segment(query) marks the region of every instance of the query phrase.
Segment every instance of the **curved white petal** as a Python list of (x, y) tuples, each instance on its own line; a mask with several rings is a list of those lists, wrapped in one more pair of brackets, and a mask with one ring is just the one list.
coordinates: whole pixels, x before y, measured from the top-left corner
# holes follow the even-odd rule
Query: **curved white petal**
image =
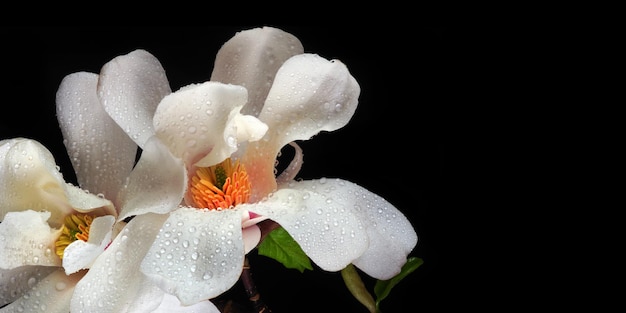
[(62, 225), (65, 215), (71, 211), (65, 192), (65, 183), (52, 155), (45, 147), (35, 140), (20, 138), (2, 141), (0, 152), (0, 180), (2, 184), (0, 191), (0, 221), (9, 211), (21, 211), (30, 209), (41, 211), (47, 211), (51, 212), (50, 224), (55, 227)]
[(35, 280), (28, 280), (33, 282), (32, 288), (25, 292), (23, 296), (0, 310), (1, 313), (26, 312), (66, 313), (70, 311), (69, 305), (76, 282), (83, 276), (80, 273), (68, 276), (59, 268), (34, 285)]
[(118, 216), (117, 212), (111, 201), (100, 195), (94, 195), (73, 185), (68, 183), (66, 187), (68, 202), (74, 210), (83, 213), (91, 213), (99, 216), (104, 215), (109, 215)]
[(79, 186), (93, 193), (99, 193), (110, 199), (115, 201), (120, 187), (130, 172), (134, 164), (137, 146), (104, 110), (97, 95), (98, 74), (83, 72), (77, 72), (66, 76), (62, 81), (56, 93), (56, 109), (57, 117), (63, 136), (66, 148), (76, 174)]
[(45, 211), (41, 212), (36, 212), (32, 210), (7, 213), (4, 220), (0, 224), (0, 252), (0, 268), (5, 269), (10, 269), (26, 265), (57, 266), (61, 266), (61, 261), (55, 252), (55, 243), (61, 232), (61, 229), (51, 229), (47, 222), (51, 215), (50, 212)]
[(141, 270), (166, 292), (177, 296), (183, 305), (190, 305), (219, 295), (233, 286), (240, 276), (243, 267), (244, 249), (241, 226), (241, 212), (234, 210), (213, 211), (190, 208), (182, 208), (171, 213), (142, 263)]
[(0, 268), (0, 307), (12, 302), (19, 298), (33, 287), (37, 283), (54, 271), (59, 269), (58, 267), (46, 266), (21, 266), (8, 270)]
[(85, 276), (78, 284), (71, 302), (71, 312), (76, 313), (82, 312), (87, 313), (123, 312), (129, 307), (132, 307), (134, 302), (143, 299), (152, 298), (156, 290), (150, 287), (144, 276), (138, 269), (140, 263), (158, 232), (167, 215), (147, 214), (137, 216), (129, 222), (123, 230), (118, 234), (110, 245), (95, 261)]
[(323, 269), (329, 271), (339, 271), (363, 254), (368, 247), (368, 237), (363, 224), (352, 210), (353, 202), (339, 191), (335, 184), (328, 184), (324, 181), (310, 181), (306, 183), (296, 183), (286, 188), (279, 189), (265, 200), (258, 203), (242, 205), (246, 209), (269, 218), (278, 223), (289, 233), (311, 259), (315, 263)]
[(308, 139), (321, 131), (333, 131), (346, 125), (353, 115), (356, 109), (360, 92), (360, 86), (344, 64), (337, 60), (329, 60), (314, 54), (299, 54), (286, 61), (277, 73), (259, 119), (268, 125), (270, 130), (267, 135), (271, 141), (278, 141), (281, 147), (292, 141)]
[(162, 98), (171, 93), (171, 89), (164, 70), (161, 64), (156, 57), (144, 50), (138, 49), (126, 54), (115, 58), (103, 66), (100, 72), (100, 80), (98, 86), (98, 95), (106, 111), (137, 144), (142, 148), (149, 137), (154, 134), (152, 119), (155, 111)]
[(221, 47), (216, 56), (214, 67), (210, 80), (244, 86), (248, 91), (248, 102), (242, 110), (243, 114), (258, 116), (274, 79), (275, 74), (280, 66), (290, 57), (304, 52), (302, 44), (295, 36), (277, 28), (269, 27), (261, 27), (242, 31), (237, 33)]
[(89, 230), (89, 237), (88, 242), (77, 240), (68, 245), (64, 251), (63, 258), (63, 264), (66, 274), (72, 274), (80, 270), (89, 268), (98, 256), (104, 251), (111, 241), (112, 229), (115, 219), (113, 216), (108, 215), (94, 218)]
[(266, 132), (266, 126), (255, 118), (243, 118), (239, 112), (242, 106), (246, 103), (247, 95), (246, 89), (240, 86), (223, 84), (216, 82), (207, 82), (187, 86), (163, 98), (154, 115), (154, 126), (158, 137), (167, 145), (174, 155), (183, 159), (186, 164), (193, 164), (202, 159), (197, 166), (208, 166), (216, 164), (224, 160), (237, 150), (238, 144), (243, 141), (258, 139), (258, 134)]
[(155, 137), (151, 137), (147, 142), (140, 158), (129, 179), (128, 185), (123, 189), (120, 195), (121, 211), (118, 219), (122, 220), (130, 216), (142, 214), (149, 212), (164, 214), (176, 209), (181, 202), (186, 188), (186, 176), (185, 167), (181, 160), (172, 156), (168, 149)]
[(158, 311), (159, 304), (163, 302), (165, 293), (157, 286), (148, 280), (144, 275), (140, 275), (138, 280), (135, 284), (140, 286), (133, 297), (127, 299), (127, 304), (119, 311), (126, 313), (152, 313)]
[(325, 193), (327, 198), (342, 202), (344, 207), (356, 215), (365, 229), (369, 243), (367, 250), (355, 260), (352, 263), (369, 275), (378, 279), (388, 279), (400, 272), (401, 268), (406, 262), (408, 254), (413, 250), (418, 240), (416, 232), (405, 215), (383, 198), (354, 183), (339, 179), (320, 179), (318, 180), (295, 182), (288, 184), (289, 188), (295, 188), (301, 190), (312, 190)]
[(156, 310), (152, 311), (154, 313), (217, 313), (221, 313), (214, 304), (208, 300), (202, 301), (192, 305), (188, 306), (183, 306), (177, 298), (173, 296), (168, 294), (164, 294), (163, 300), (160, 305)]

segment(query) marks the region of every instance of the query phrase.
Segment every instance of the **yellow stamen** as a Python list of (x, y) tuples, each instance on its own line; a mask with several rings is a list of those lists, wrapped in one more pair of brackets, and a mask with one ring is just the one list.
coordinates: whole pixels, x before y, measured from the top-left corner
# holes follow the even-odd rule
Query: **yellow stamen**
[(60, 236), (55, 243), (56, 247), (56, 254), (62, 259), (66, 247), (73, 242), (77, 240), (81, 240), (87, 242), (89, 238), (89, 232), (90, 226), (93, 221), (93, 217), (89, 215), (85, 214), (71, 214), (65, 218), (65, 220), (62, 231)]
[(189, 182), (189, 188), (195, 207), (213, 209), (226, 209), (248, 201), (250, 194), (251, 186), (244, 166), (236, 160), (234, 166), (229, 158), (221, 163), (210, 167), (197, 169), (194, 175)]

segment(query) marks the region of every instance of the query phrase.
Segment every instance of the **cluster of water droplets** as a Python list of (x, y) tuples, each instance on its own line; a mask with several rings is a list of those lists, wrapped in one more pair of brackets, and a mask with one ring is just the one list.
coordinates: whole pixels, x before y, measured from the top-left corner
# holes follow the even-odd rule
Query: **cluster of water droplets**
[(198, 286), (203, 286), (205, 292), (211, 292), (215, 290), (225, 291), (235, 282), (240, 273), (243, 262), (243, 244), (240, 213), (234, 210), (214, 211), (189, 208), (181, 208), (173, 213), (161, 228), (147, 256), (149, 267), (144, 267), (144, 271), (161, 276), (175, 285), (190, 288), (193, 294)]
[[(22, 268), (16, 275), (9, 277), (7, 285), (1, 287), (2, 296), (9, 295), (9, 298), (0, 298), (0, 304), (5, 303), (7, 299), (14, 301), (6, 307), (7, 312), (23, 312), (27, 313), (56, 311), (61, 304), (56, 300), (68, 288), (68, 284), (65, 280), (65, 274), (59, 271), (53, 272), (58, 268), (36, 266), (28, 268), (25, 272)], [(11, 275), (11, 271), (6, 272), (0, 271), (0, 281), (6, 281), (3, 275)]]

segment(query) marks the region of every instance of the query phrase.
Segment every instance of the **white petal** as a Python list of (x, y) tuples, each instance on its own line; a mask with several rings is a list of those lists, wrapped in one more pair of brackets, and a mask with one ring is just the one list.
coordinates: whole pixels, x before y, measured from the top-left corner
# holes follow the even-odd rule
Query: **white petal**
[(344, 187), (344, 193), (354, 195), (354, 211), (365, 225), (370, 241), (369, 247), (365, 253), (352, 263), (372, 277), (383, 280), (389, 279), (400, 272), (402, 266), (406, 263), (407, 257), (417, 244), (418, 238), (414, 228), (404, 214), (383, 198), (353, 183), (345, 181), (336, 181)]
[(182, 208), (171, 213), (141, 265), (141, 271), (147, 275), (166, 292), (177, 296), (183, 305), (190, 305), (219, 295), (233, 286), (240, 276), (243, 266), (244, 250), (241, 227), (241, 212), (234, 210), (212, 211), (189, 208)]
[(117, 212), (111, 201), (101, 196), (97, 196), (70, 184), (67, 184), (66, 189), (69, 204), (77, 211), (83, 213), (91, 213), (99, 216), (106, 215), (118, 216)]
[(148, 212), (158, 213), (162, 214), (167, 213), (177, 208), (181, 201), (186, 188), (186, 174), (184, 165), (180, 159), (173, 157), (167, 148), (155, 137), (151, 137), (147, 142), (139, 160), (130, 177), (128, 185), (121, 191), (120, 200), (122, 206), (119, 221), (133, 215), (144, 214)]
[(79, 186), (93, 193), (100, 193), (109, 199), (114, 200), (122, 184), (134, 165), (137, 146), (104, 110), (97, 95), (98, 74), (79, 72), (67, 76), (63, 79), (57, 91), (56, 98), (56, 112), (66, 148), (76, 174)]
[(88, 242), (77, 240), (68, 245), (64, 251), (63, 258), (63, 264), (66, 274), (72, 274), (80, 270), (89, 268), (95, 260), (105, 249), (109, 244), (111, 240), (112, 229), (115, 219), (113, 216), (108, 215), (95, 218), (92, 223), (89, 230), (89, 237)]
[(287, 188), (282, 188), (270, 195), (267, 200), (254, 204), (243, 205), (243, 208), (268, 217), (284, 227), (310, 258), (314, 262), (323, 269), (329, 271), (339, 271), (361, 255), (368, 248), (368, 238), (363, 225), (353, 211), (353, 201), (341, 193), (341, 189), (335, 184), (328, 184), (324, 181), (308, 181), (291, 185)]
[(66, 276), (64, 272), (60, 268), (53, 272), (36, 284), (34, 280), (28, 279), (34, 283), (32, 287), (23, 296), (0, 310), (0, 312), (6, 313), (21, 312), (35, 312), (58, 313), (67, 313), (70, 309), (69, 303), (76, 283), (83, 275), (77, 274), (70, 276)]
[(9, 269), (26, 265), (61, 266), (61, 261), (55, 252), (55, 244), (56, 240), (61, 233), (61, 229), (51, 229), (47, 222), (50, 216), (50, 212), (37, 212), (30, 210), (18, 212), (10, 212), (6, 214), (5, 218), (0, 224), (0, 253), (0, 268)]
[(100, 75), (100, 81), (98, 85), (98, 95), (106, 111), (142, 149), (148, 138), (154, 134), (152, 119), (158, 104), (165, 95), (172, 93), (164, 70), (158, 59), (146, 51), (139, 49), (125, 55), (118, 56), (103, 66)]
[(123, 312), (136, 301), (153, 297), (155, 290), (146, 284), (145, 277), (138, 269), (140, 263), (155, 237), (166, 216), (154, 214), (145, 214), (134, 217), (116, 237), (111, 244), (95, 261), (83, 279), (78, 283), (71, 304), (71, 312), (76, 313), (81, 312), (90, 313)]
[(38, 282), (47, 276), (53, 271), (58, 270), (58, 267), (46, 266), (22, 266), (10, 270), (0, 269), (0, 307), (12, 302), (19, 298), (33, 287)]
[(360, 92), (360, 86), (344, 64), (337, 60), (328, 60), (313, 54), (299, 54), (287, 60), (279, 70), (277, 74), (262, 111), (258, 118), (268, 125), (271, 133), (267, 133), (271, 141), (279, 141), (281, 147), (292, 141), (301, 140), (306, 140), (323, 130), (332, 131), (340, 128), (346, 125), (353, 115), (356, 109)]
[(325, 197), (333, 202), (340, 202), (346, 210), (350, 211), (357, 216), (366, 231), (369, 244), (368, 249), (352, 263), (369, 275), (378, 279), (389, 279), (400, 271), (406, 260), (408, 255), (413, 249), (417, 243), (417, 234), (408, 219), (396, 208), (386, 200), (362, 187), (351, 182), (339, 179), (320, 179), (316, 180), (295, 182), (288, 184), (289, 188), (319, 192), (323, 193)]
[(158, 308), (152, 312), (157, 313), (217, 313), (221, 313), (214, 304), (208, 300), (199, 302), (195, 304), (188, 306), (183, 306), (177, 298), (168, 294), (164, 294), (163, 300)]
[(275, 74), (280, 66), (290, 57), (304, 52), (301, 42), (293, 35), (273, 27), (262, 27), (239, 32), (224, 44), (217, 54), (211, 80), (243, 86), (249, 91), (248, 102), (242, 110), (243, 114), (258, 116), (272, 84)]
[(0, 221), (7, 212), (28, 210), (47, 211), (51, 212), (50, 223), (55, 227), (62, 225), (65, 215), (72, 211), (65, 194), (65, 183), (52, 155), (46, 148), (37, 141), (21, 138), (3, 141), (0, 151), (0, 180), (2, 184), (0, 191)]
[(154, 124), (157, 135), (169, 148), (175, 156), (182, 158), (186, 164), (193, 164), (202, 159), (198, 166), (208, 166), (216, 164), (224, 160), (237, 150), (238, 143), (258, 138), (258, 132), (266, 132), (266, 125), (253, 118), (242, 119), (239, 112), (242, 106), (246, 103), (247, 95), (246, 89), (240, 86), (223, 84), (215, 82), (207, 82), (202, 84), (186, 86), (164, 98), (157, 109), (154, 119)]

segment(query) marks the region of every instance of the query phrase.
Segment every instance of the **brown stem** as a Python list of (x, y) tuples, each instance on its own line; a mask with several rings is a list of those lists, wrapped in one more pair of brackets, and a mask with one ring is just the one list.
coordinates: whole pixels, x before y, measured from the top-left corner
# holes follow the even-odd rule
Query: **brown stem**
[(267, 306), (262, 300), (256, 288), (256, 286), (252, 278), (252, 273), (250, 267), (249, 261), (247, 255), (244, 259), (244, 264), (241, 279), (249, 299), (252, 303), (256, 313), (270, 313), (271, 311)]

